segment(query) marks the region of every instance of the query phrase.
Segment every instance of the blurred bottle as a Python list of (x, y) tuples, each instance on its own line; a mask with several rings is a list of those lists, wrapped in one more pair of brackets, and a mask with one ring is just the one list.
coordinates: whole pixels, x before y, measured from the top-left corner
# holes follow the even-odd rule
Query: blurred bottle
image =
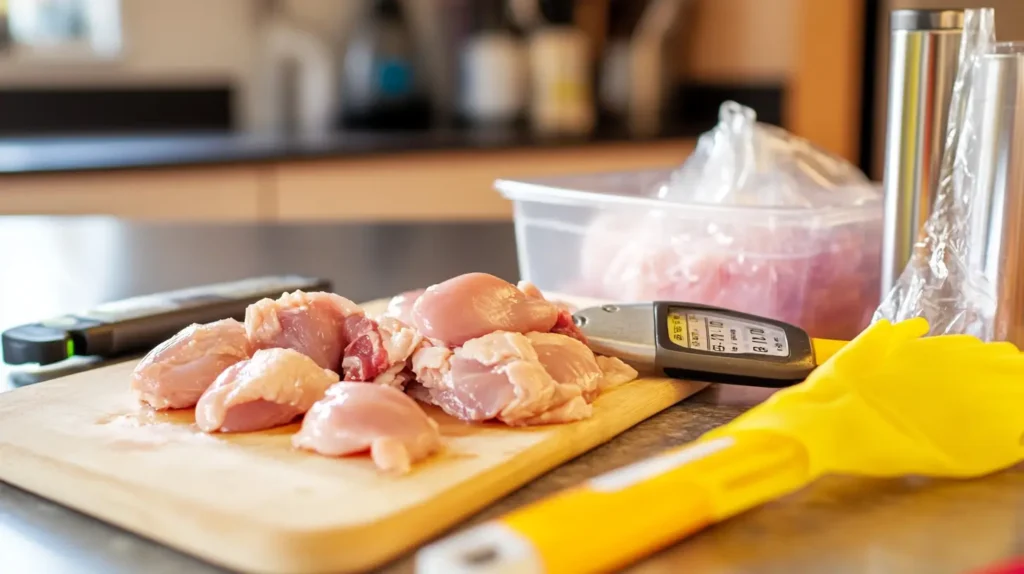
[(462, 115), (460, 99), (463, 53), (466, 44), (473, 32), (473, 12), (477, 2), (473, 0), (433, 0), (433, 12), (436, 22), (438, 49), (438, 71), (435, 86), (435, 96), (436, 124), (447, 128), (456, 123), (458, 118)]
[(5, 52), (12, 45), (12, 38), (10, 32), (10, 26), (9, 22), (7, 0), (0, 0), (0, 53)]
[(475, 0), (474, 5), (473, 31), (462, 50), (460, 82), (460, 110), (462, 117), (471, 123), (480, 124), (513, 124), (519, 119), (525, 108), (528, 89), (525, 46), (509, 21), (505, 0)]
[(609, 43), (602, 67), (600, 93), (602, 110), (606, 116), (625, 124), (631, 133), (642, 136), (655, 135), (662, 127), (663, 112), (671, 84), (670, 59), (665, 57), (668, 38), (688, 0), (611, 0), (609, 18), (611, 26)]
[(630, 105), (631, 61), (631, 50), (633, 43), (633, 33), (648, 0), (610, 0), (608, 12), (608, 33), (605, 51), (601, 63), (599, 91), (598, 95), (602, 116), (614, 123), (625, 122)]
[(541, 18), (539, 0), (508, 0), (508, 6), (512, 20), (519, 29), (526, 30), (535, 28), (540, 22)]
[(585, 135), (593, 131), (596, 122), (589, 43), (587, 36), (574, 25), (574, 0), (538, 0), (540, 8), (540, 22), (530, 35), (528, 49), (529, 66), (531, 75), (530, 117), (532, 128), (542, 135)]
[(431, 124), (431, 104), (414, 37), (399, 0), (374, 0), (372, 7), (362, 22), (356, 25), (345, 51), (341, 80), (342, 90), (340, 124), (347, 128), (390, 129), (423, 128)]
[(314, 32), (304, 27), (289, 17), (283, 4), (276, 0), (264, 0), (257, 5), (257, 28), (259, 32), (258, 68), (252, 96), (255, 115), (255, 128), (259, 131), (277, 135), (322, 136), (330, 131), (336, 100), (334, 80), (334, 59), (327, 43)]

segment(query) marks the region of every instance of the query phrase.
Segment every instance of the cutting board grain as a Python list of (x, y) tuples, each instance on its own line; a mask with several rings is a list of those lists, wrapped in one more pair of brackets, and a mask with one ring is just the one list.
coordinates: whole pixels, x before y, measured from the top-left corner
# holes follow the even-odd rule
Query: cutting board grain
[[(247, 572), (295, 574), (362, 571), (381, 564), (417, 546), (537, 476), (594, 447), (703, 388), (702, 384), (647, 377), (607, 392), (597, 399), (593, 418), (573, 424), (514, 429), (497, 424), (467, 425), (434, 410), (428, 411), (440, 424), (447, 445), (442, 453), (416, 466), (411, 474), (399, 477), (380, 474), (366, 456), (332, 459), (291, 449), (289, 440), (299, 425), (246, 434), (207, 435), (196, 429), (191, 411), (155, 413), (139, 405), (126, 386), (134, 360), (0, 394), (0, 479), (136, 533), (223, 566)], [(370, 312), (381, 307), (380, 301), (365, 305)]]

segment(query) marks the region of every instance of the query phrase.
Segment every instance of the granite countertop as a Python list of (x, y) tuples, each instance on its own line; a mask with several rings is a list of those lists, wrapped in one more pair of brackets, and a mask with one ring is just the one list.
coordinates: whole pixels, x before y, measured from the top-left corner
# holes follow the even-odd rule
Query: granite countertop
[[(474, 269), (511, 279), (518, 277), (512, 224), (332, 225), (272, 226), (263, 225), (193, 226), (127, 224), (104, 218), (0, 218), (0, 246), (0, 264), (0, 329), (108, 300), (153, 291), (264, 274), (291, 272), (323, 276), (334, 281), (335, 289), (360, 301), (375, 298)], [(915, 479), (883, 480), (832, 477), (675, 544), (627, 569), (639, 573), (887, 573), (926, 572), (930, 574), (961, 573), (1024, 553), (1024, 472), (1017, 468), (979, 480), (957, 481)], [(149, 573), (215, 573), (223, 570), (4, 484), (0, 482), (0, 572)], [(488, 519), (599, 474), (694, 439), (768, 397), (768, 390), (715, 385), (629, 430), (613, 440), (544, 475), (473, 517), (459, 528)], [(413, 573), (413, 561), (408, 555), (380, 570), (391, 574)], [(0, 372), (5, 382), (17, 371)], [(430, 253), (447, 253), (442, 260)]]
[(346, 131), (305, 138), (228, 133), (195, 133), (171, 135), (166, 134), (119, 136), (115, 135), (60, 137), (0, 138), (0, 175), (73, 172), (280, 161), (433, 151), (468, 151), (588, 145), (606, 143), (639, 142), (697, 136), (703, 127), (695, 125), (678, 125), (648, 136), (637, 136), (618, 129), (603, 128), (588, 137), (568, 138), (540, 137), (523, 129), (438, 129), (403, 132)]

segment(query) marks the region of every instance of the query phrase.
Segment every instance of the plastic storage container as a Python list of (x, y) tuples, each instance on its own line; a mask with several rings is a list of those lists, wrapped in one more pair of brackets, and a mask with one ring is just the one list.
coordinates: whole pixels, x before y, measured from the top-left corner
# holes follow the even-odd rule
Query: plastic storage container
[(816, 337), (849, 339), (866, 327), (879, 300), (879, 283), (882, 212), (881, 198), (844, 205), (828, 205), (811, 208), (681, 204), (658, 199), (655, 190), (676, 173), (672, 169), (570, 176), (528, 181), (498, 180), (494, 186), (514, 203), (514, 219), (522, 277), (544, 290), (616, 301), (671, 300), (708, 304), (761, 315), (798, 325)]

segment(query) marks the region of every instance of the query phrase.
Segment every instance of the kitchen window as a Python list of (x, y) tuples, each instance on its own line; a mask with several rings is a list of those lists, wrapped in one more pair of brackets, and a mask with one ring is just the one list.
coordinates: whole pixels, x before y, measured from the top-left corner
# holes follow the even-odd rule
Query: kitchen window
[(120, 0), (0, 0), (0, 51), (6, 59), (57, 60), (102, 60), (116, 58), (122, 50), (122, 36)]

